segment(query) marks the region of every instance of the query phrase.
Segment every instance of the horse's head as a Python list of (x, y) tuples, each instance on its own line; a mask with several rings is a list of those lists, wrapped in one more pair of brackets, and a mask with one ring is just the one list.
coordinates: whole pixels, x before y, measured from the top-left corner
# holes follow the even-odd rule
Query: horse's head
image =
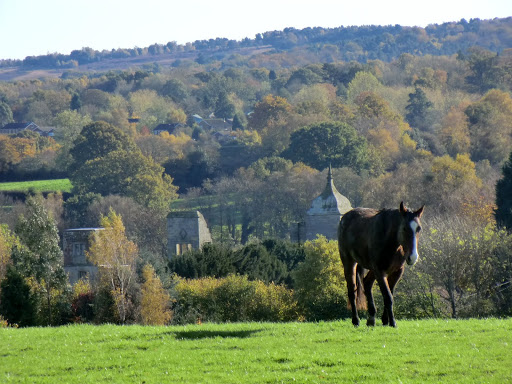
[(398, 231), (398, 240), (403, 249), (407, 264), (414, 265), (417, 261), (419, 257), (418, 250), (418, 239), (421, 228), (420, 219), (423, 213), (424, 205), (416, 211), (410, 211), (401, 201), (399, 211), (401, 215), (401, 222)]

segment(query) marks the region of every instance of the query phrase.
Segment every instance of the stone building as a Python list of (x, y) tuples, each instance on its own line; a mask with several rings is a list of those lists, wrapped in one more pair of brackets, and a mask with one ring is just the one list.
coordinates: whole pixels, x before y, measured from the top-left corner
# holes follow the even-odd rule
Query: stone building
[(198, 211), (175, 211), (169, 213), (167, 217), (168, 257), (171, 258), (175, 255), (179, 255), (188, 250), (195, 249), (200, 249), (204, 243), (211, 243), (212, 241), (211, 235), (206, 222), (202, 214)]
[(87, 260), (85, 253), (89, 248), (90, 244), (90, 235), (96, 232), (102, 230), (102, 228), (78, 228), (64, 230), (63, 238), (64, 268), (69, 280), (70, 284), (73, 285), (81, 279), (88, 278), (92, 281), (96, 276), (98, 268)]
[(332, 177), (332, 169), (329, 167), (327, 179), (327, 184), (322, 194), (313, 200), (310, 208), (306, 213), (304, 228), (299, 232), (302, 232), (302, 239), (308, 240), (312, 240), (316, 238), (318, 234), (324, 235), (328, 240), (336, 240), (338, 224), (342, 216), (347, 212), (352, 209), (351, 203), (346, 197), (339, 193), (334, 185)]

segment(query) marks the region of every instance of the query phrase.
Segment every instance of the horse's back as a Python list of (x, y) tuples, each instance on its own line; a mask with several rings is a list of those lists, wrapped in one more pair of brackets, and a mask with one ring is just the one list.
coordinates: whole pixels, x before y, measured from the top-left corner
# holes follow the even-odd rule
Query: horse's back
[(345, 214), (340, 221), (338, 231), (338, 239), (340, 254), (342, 258), (350, 257), (357, 260), (365, 256), (367, 249), (368, 236), (372, 220), (379, 211), (375, 209), (358, 207), (353, 209)]

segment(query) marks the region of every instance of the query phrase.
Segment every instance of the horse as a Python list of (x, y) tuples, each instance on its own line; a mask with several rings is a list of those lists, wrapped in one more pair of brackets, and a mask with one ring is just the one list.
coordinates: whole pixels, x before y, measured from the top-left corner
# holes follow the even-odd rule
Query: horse
[[(393, 312), (393, 295), (394, 289), (404, 272), (405, 264), (414, 265), (419, 258), (418, 249), (418, 239), (421, 228), (420, 219), (424, 210), (424, 205), (416, 211), (411, 211), (401, 201), (399, 209), (387, 209), (379, 210), (368, 208), (355, 208), (343, 215), (338, 225), (338, 245), (347, 286), (349, 305), (352, 311), (352, 322), (355, 327), (359, 325), (358, 309), (368, 309), (367, 326), (375, 326), (376, 309), (373, 298), (372, 288), (376, 279), (384, 300), (384, 308), (382, 318), (382, 324), (397, 327)], [(366, 295), (367, 303), (363, 302)]]

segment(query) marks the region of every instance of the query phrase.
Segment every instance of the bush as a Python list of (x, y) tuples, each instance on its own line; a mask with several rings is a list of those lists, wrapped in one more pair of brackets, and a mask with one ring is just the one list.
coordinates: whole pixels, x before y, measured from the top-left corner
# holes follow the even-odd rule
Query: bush
[(175, 287), (176, 295), (176, 304), (174, 322), (179, 323), (186, 323), (202, 321), (221, 322), (264, 321), (271, 321), (275, 322), (300, 320), (298, 308), (292, 291), (282, 286), (273, 284), (267, 285), (260, 281), (249, 281), (247, 276), (231, 275), (225, 278), (217, 279), (209, 277), (195, 280), (180, 279)]
[(304, 245), (306, 255), (304, 262), (300, 263), (296, 270), (293, 274), (295, 282), (297, 300), (307, 320), (330, 320), (342, 318), (350, 316), (347, 306), (345, 282), (343, 275), (343, 269), (338, 251), (338, 246), (336, 241), (328, 241), (324, 236), (320, 236), (312, 241), (308, 241)]

